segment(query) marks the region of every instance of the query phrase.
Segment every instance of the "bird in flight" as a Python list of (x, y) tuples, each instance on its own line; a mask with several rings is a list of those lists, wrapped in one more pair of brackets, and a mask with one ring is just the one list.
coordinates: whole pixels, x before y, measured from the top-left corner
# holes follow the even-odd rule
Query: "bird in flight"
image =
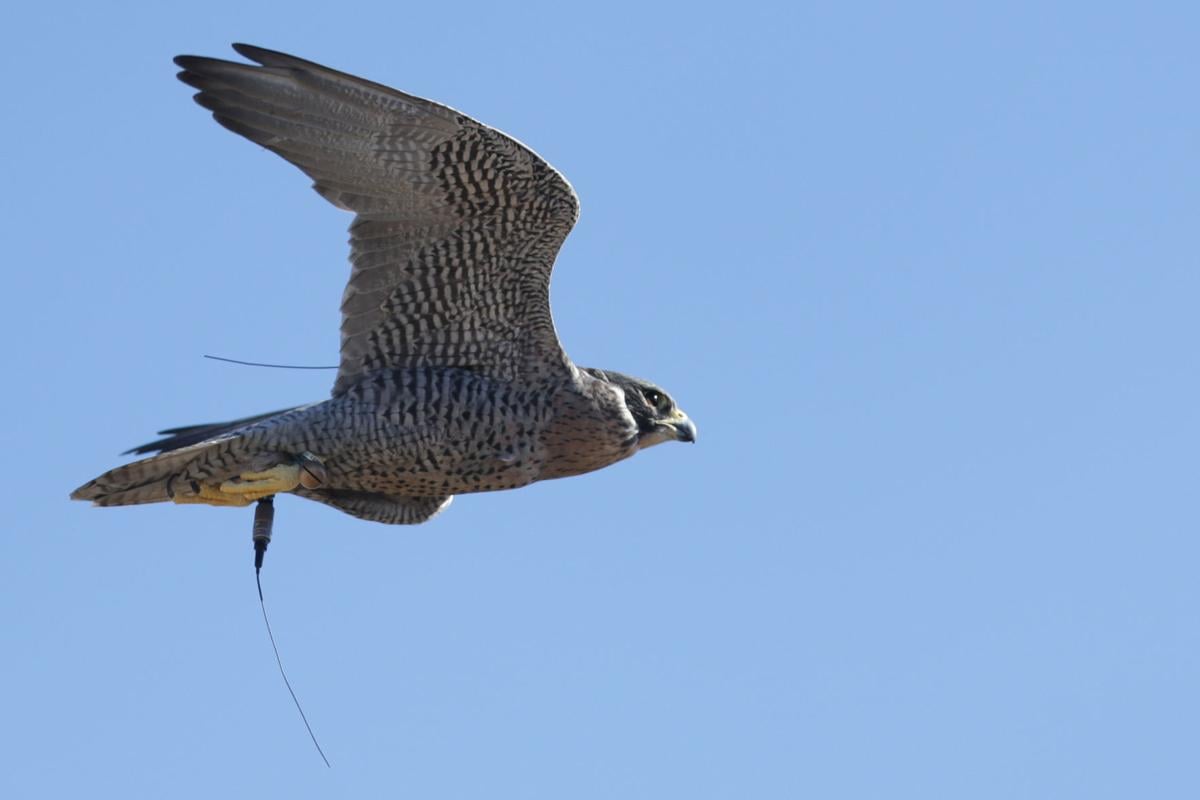
[(342, 301), (340, 361), (330, 400), (234, 421), (165, 430), (166, 437), (129, 451), (154, 455), (113, 469), (76, 489), (70, 497), (103, 506), (166, 502), (242, 506), (278, 493), (289, 493), (327, 504), (362, 519), (395, 524), (423, 523), (445, 508), (455, 494), (509, 489), (600, 469), (664, 441), (695, 442), (696, 428), (665, 390), (647, 381), (609, 370), (579, 367), (569, 359), (558, 341), (549, 306), (549, 280), (557, 252), (578, 217), (578, 198), (565, 178), (522, 143), (443, 105), (282, 53), (240, 44), (233, 48), (254, 64), (191, 56), (176, 57), (180, 80), (199, 91), (194, 98), (224, 127), (282, 156), (312, 178), (318, 194), (356, 216), (351, 225), (351, 273)]

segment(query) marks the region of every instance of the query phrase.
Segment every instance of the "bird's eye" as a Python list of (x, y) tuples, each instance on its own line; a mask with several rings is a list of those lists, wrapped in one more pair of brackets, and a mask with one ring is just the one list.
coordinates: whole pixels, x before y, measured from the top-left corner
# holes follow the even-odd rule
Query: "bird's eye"
[(643, 394), (647, 402), (657, 410), (664, 413), (670, 409), (671, 402), (666, 395), (656, 390), (651, 389), (643, 390)]

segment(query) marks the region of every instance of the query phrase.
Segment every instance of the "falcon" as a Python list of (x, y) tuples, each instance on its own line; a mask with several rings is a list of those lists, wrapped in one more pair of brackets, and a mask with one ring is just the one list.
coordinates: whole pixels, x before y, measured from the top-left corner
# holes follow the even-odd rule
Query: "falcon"
[(224, 127), (282, 156), (310, 176), (319, 195), (356, 215), (350, 227), (351, 275), (343, 296), (339, 368), (329, 400), (234, 421), (164, 430), (165, 437), (128, 452), (154, 455), (116, 468), (77, 488), (70, 497), (106, 506), (167, 502), (243, 506), (282, 492), (325, 503), (359, 518), (393, 524), (423, 523), (445, 508), (455, 494), (502, 490), (598, 470), (663, 441), (695, 442), (697, 429), (667, 392), (652, 383), (614, 371), (575, 366), (558, 341), (549, 306), (549, 281), (556, 254), (579, 215), (578, 199), (567, 180), (524, 144), (451, 108), (279, 52), (238, 44), (233, 49), (254, 64), (191, 56), (176, 57), (180, 80), (199, 91), (194, 98)]

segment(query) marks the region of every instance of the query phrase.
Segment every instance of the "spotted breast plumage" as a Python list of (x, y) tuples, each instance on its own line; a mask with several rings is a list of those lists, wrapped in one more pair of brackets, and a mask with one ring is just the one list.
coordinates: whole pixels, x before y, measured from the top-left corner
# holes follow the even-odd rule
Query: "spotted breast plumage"
[(351, 227), (351, 275), (343, 297), (340, 364), (330, 400), (230, 422), (168, 429), (163, 438), (129, 451), (150, 457), (113, 469), (72, 492), (72, 498), (107, 506), (162, 502), (241, 506), (283, 491), (325, 503), (358, 517), (388, 523), (422, 523), (443, 509), (455, 494), (507, 489), (600, 469), (661, 441), (695, 441), (695, 426), (661, 387), (618, 372), (575, 366), (560, 347), (549, 308), (549, 280), (556, 254), (579, 214), (575, 193), (563, 177), (523, 144), (448, 107), (278, 52), (237, 44), (233, 47), (253, 64), (190, 56), (178, 56), (179, 79), (200, 91), (194, 97), (223, 126), (283, 157), (310, 176), (319, 195), (356, 215)]

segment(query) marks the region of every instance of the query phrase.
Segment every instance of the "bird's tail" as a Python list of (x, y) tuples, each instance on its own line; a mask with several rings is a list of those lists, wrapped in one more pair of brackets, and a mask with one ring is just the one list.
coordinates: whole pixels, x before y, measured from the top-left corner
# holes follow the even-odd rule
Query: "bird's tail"
[(293, 410), (287, 409), (228, 422), (187, 426), (159, 431), (164, 438), (130, 449), (125, 453), (140, 454), (157, 452), (157, 454), (113, 469), (84, 484), (71, 493), (71, 499), (90, 501), (99, 506), (114, 506), (164, 502), (172, 499), (171, 480), (183, 472), (187, 465), (211, 447), (236, 435), (238, 431), (250, 425)]

